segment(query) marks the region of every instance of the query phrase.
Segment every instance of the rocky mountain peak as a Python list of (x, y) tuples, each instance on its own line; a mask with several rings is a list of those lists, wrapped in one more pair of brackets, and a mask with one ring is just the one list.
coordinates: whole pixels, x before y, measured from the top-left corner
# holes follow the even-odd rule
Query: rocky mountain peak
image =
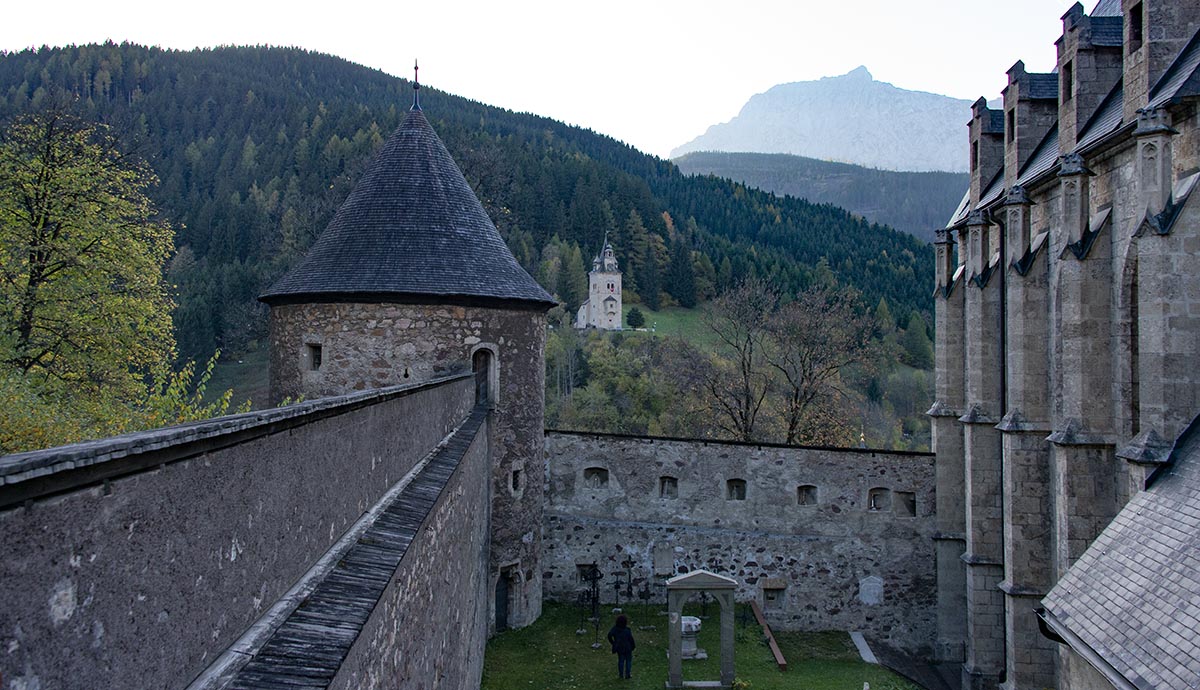
[(966, 123), (970, 120), (970, 102), (932, 93), (900, 89), (889, 83), (875, 80), (864, 65), (843, 75), (777, 85), (751, 98), (733, 120), (712, 126), (702, 135), (672, 151), (672, 159), (694, 151), (784, 153), (896, 171), (944, 171), (961, 172), (967, 169)]

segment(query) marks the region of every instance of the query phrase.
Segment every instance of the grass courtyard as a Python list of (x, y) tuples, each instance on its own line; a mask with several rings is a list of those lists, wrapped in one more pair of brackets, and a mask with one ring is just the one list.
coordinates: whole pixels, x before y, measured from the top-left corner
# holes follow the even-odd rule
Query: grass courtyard
[[(615, 620), (610, 607), (602, 608), (599, 649), (591, 649), (596, 635), (590, 622), (584, 635), (576, 634), (581, 622), (578, 607), (547, 603), (539, 621), (524, 629), (499, 633), (487, 645), (481, 690), (515, 690), (526, 688), (541, 690), (588, 690), (592, 689), (657, 690), (663, 688), (667, 675), (667, 629), (662, 607), (625, 606), (636, 641), (631, 681), (616, 678), (616, 658), (603, 638)], [(815, 633), (775, 633), (789, 670), (780, 672), (752, 617), (745, 626), (738, 622), (735, 658), (738, 679), (749, 681), (751, 690), (862, 690), (865, 681), (874, 690), (919, 690), (918, 686), (882, 667), (862, 662), (847, 634), (835, 632)], [(719, 678), (719, 613), (711, 604), (699, 638), (699, 646), (711, 653), (709, 660), (684, 662), (684, 680), (715, 680)], [(686, 608), (685, 615), (699, 615), (699, 605)], [(642, 630), (643, 626), (655, 626), (654, 630)]]

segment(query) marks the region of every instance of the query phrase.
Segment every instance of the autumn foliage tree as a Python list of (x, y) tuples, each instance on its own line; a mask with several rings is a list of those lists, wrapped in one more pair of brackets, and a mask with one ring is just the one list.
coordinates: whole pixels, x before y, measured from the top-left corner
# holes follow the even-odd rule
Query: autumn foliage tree
[(878, 348), (874, 338), (875, 322), (871, 315), (859, 309), (857, 294), (850, 289), (817, 286), (802, 292), (772, 315), (767, 325), (770, 344), (765, 360), (777, 375), (787, 443), (845, 444), (849, 439), (849, 430), (840, 403), (845, 391), (841, 385), (840, 371), (853, 364), (870, 363), (876, 356)]
[(110, 130), (56, 110), (17, 118), (0, 134), (0, 452), (50, 445), (195, 417), (204, 406), (189, 390), (194, 364), (173, 372), (174, 348), (169, 291), (162, 270), (173, 249), (173, 228), (158, 219), (145, 191), (157, 181), (147, 164), (122, 152)]
[(695, 397), (706, 409), (706, 417), (719, 436), (742, 441), (762, 441), (779, 437), (788, 444), (848, 445), (854, 440), (846, 412), (847, 391), (842, 384), (842, 371), (854, 364), (867, 371), (879, 353), (874, 317), (860, 306), (858, 294), (850, 288), (816, 285), (785, 300), (767, 282), (751, 279), (711, 302), (702, 321), (715, 342), (707, 351), (682, 341), (676, 348), (674, 378), (684, 390), (695, 391)]
[(755, 441), (760, 417), (770, 387), (771, 377), (766, 363), (768, 326), (779, 296), (769, 285), (757, 280), (751, 280), (719, 297), (705, 312), (703, 323), (716, 338), (718, 346), (725, 356), (702, 356), (687, 365), (696, 377), (714, 416), (715, 424), (737, 441)]
[(171, 303), (161, 272), (174, 247), (171, 227), (156, 220), (145, 190), (156, 180), (146, 164), (121, 154), (108, 130), (56, 112), (19, 118), (5, 133), (0, 151), (0, 288), (3, 292), (4, 363), (20, 372), (91, 391), (101, 388), (124, 396), (139, 388), (141, 372), (171, 356), (173, 344), (170, 316)]

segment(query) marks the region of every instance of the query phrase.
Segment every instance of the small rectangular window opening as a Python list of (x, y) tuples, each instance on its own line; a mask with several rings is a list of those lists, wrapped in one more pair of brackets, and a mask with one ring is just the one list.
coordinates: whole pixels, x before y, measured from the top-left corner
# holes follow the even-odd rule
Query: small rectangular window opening
[(1009, 145), (1015, 141), (1015, 108), (1007, 111), (1006, 118), (1007, 118), (1006, 125), (1006, 134)]
[(764, 605), (764, 609), (769, 610), (777, 610), (782, 608), (784, 599), (784, 589), (779, 589), (771, 588), (763, 590)]
[(1128, 21), (1130, 29), (1130, 34), (1128, 52), (1131, 53), (1139, 49), (1142, 45), (1144, 36), (1143, 32), (1144, 28), (1143, 3), (1139, 2), (1130, 9)]
[(511, 488), (513, 492), (520, 491), (521, 487), (521, 470), (517, 469), (512, 471), (511, 480)]
[(1062, 72), (1062, 88), (1061, 101), (1065, 103), (1071, 100), (1073, 96), (1073, 65), (1070, 60), (1063, 65)]
[(890, 491), (885, 488), (872, 488), (868, 494), (867, 509), (870, 511), (882, 511), (889, 510), (891, 501)]
[(319, 370), (322, 364), (322, 346), (319, 344), (307, 344), (307, 350), (310, 370), (314, 371)]
[(727, 483), (727, 500), (746, 500), (746, 484), (745, 480), (739, 479), (730, 479)]
[(915, 493), (897, 491), (895, 494), (895, 510), (898, 515), (905, 517), (916, 517), (916, 500)]
[(979, 142), (977, 141), (972, 144), (970, 151), (970, 164), (972, 172), (978, 169), (979, 147)]
[(673, 499), (678, 497), (678, 481), (675, 477), (664, 476), (660, 477), (659, 488), (659, 492), (660, 498), (664, 498)]
[(797, 504), (803, 506), (809, 506), (816, 505), (818, 501), (817, 496), (817, 487), (813, 485), (802, 485), (797, 488)]
[(597, 489), (605, 487), (608, 482), (609, 473), (606, 468), (592, 467), (584, 469), (584, 482), (587, 487)]

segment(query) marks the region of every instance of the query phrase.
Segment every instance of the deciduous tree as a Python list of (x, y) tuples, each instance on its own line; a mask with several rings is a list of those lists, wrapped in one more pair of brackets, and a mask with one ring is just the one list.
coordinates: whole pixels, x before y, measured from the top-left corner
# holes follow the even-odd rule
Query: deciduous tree
[(765, 360), (769, 322), (779, 297), (772, 288), (757, 280), (751, 280), (717, 298), (705, 313), (703, 323), (715, 337), (723, 354), (728, 357), (703, 355), (706, 361), (696, 362), (694, 369), (719, 427), (740, 441), (753, 441), (761, 412), (769, 389), (770, 381)]
[(780, 407), (786, 428), (786, 443), (848, 443), (847, 428), (839, 412), (839, 402), (844, 392), (840, 385), (840, 371), (850, 364), (869, 362), (874, 358), (874, 318), (857, 309), (857, 296), (848, 289), (817, 286), (803, 292), (772, 315), (767, 327), (771, 337), (771, 345), (765, 358), (778, 375), (781, 401)]
[(21, 399), (31, 420), (46, 420), (44, 428), (30, 431), (27, 441), (11, 440), (10, 428), (3, 431), (8, 451), (30, 444), (76, 440), (80, 435), (99, 435), (123, 431), (134, 417), (132, 410), (165, 409), (174, 352), (170, 311), (172, 307), (162, 270), (173, 249), (173, 229), (158, 219), (145, 191), (156, 181), (148, 165), (121, 152), (112, 133), (104, 126), (87, 123), (64, 113), (54, 111), (17, 118), (0, 137), (0, 363), (4, 397)]

